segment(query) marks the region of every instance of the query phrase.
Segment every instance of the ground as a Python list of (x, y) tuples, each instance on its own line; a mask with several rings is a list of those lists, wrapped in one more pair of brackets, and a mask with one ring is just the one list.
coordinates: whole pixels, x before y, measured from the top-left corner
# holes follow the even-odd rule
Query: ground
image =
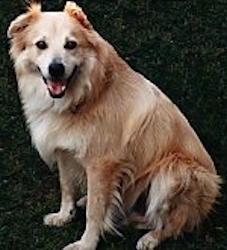
[[(76, 2), (82, 6), (96, 29), (109, 41), (114, 45), (122, 57), (136, 70), (142, 73), (155, 83), (179, 106), (199, 135), (202, 141), (215, 162), (218, 172), (225, 180), (227, 176), (226, 162), (227, 158), (226, 150), (227, 144), (227, 78), (226, 74), (227, 62), (226, 57), (227, 0), (194, 0), (190, 1), (150, 0), (142, 1), (124, 0), (97, 1), (81, 0)], [(26, 127), (17, 92), (17, 87), (11, 61), (8, 55), (8, 43), (6, 35), (7, 28), (11, 20), (23, 11), (22, 1), (13, 1), (1, 0), (0, 7), (0, 105), (0, 157), (1, 161), (0, 174), (0, 249), (20, 250), (29, 249), (40, 249), (44, 250), (59, 249), (80, 237), (84, 229), (85, 223), (85, 215), (83, 211), (79, 211), (74, 222), (66, 227), (58, 229), (45, 227), (42, 223), (42, 216), (49, 212), (57, 211), (60, 197), (57, 173), (53, 173), (47, 168), (31, 145), (28, 131)], [(196, 230), (190, 234), (186, 234), (176, 241), (172, 239), (166, 241), (157, 248), (161, 250), (227, 250), (227, 236), (226, 183), (222, 187), (222, 195), (211, 216)], [(99, 249), (112, 250), (110, 249), (127, 250), (133, 249), (141, 233), (128, 228), (124, 233), (123, 238), (108, 236), (100, 242)], [(64, 5), (63, 0), (42, 1), (45, 9), (61, 10)]]

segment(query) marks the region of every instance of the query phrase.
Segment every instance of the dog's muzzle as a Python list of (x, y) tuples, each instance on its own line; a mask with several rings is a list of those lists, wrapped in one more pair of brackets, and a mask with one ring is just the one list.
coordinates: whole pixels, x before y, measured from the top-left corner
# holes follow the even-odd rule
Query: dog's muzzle
[(77, 69), (76, 65), (72, 73), (69, 78), (65, 78), (65, 68), (63, 64), (61, 63), (54, 62), (49, 65), (49, 78), (45, 78), (43, 75), (43, 78), (47, 86), (47, 88), (51, 97), (54, 98), (59, 98), (63, 97), (66, 91), (68, 85), (73, 76)]

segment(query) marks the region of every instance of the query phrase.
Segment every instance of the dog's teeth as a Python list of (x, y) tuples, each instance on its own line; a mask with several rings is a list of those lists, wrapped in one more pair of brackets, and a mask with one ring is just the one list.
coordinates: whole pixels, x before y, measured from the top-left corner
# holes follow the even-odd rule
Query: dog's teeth
[(63, 92), (66, 88), (65, 84), (63, 87), (62, 85), (62, 90)]

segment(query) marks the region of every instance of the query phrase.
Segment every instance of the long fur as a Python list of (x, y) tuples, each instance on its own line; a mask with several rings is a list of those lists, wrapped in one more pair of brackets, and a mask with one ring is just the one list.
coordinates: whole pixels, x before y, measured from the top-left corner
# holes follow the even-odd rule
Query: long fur
[[(49, 225), (61, 225), (71, 220), (70, 215), (73, 205), (74, 186), (79, 175), (87, 185), (87, 224), (85, 232), (81, 240), (68, 246), (64, 249), (95, 249), (100, 233), (107, 230), (117, 231), (120, 221), (133, 224), (138, 227), (152, 230), (138, 242), (137, 249), (144, 249), (144, 245), (152, 250), (160, 241), (170, 236), (177, 236), (187, 230), (191, 230), (211, 211), (219, 192), (220, 178), (217, 174), (212, 160), (189, 123), (179, 110), (155, 85), (133, 70), (121, 59), (113, 47), (95, 31), (80, 7), (74, 3), (68, 2), (63, 12), (53, 13), (41, 12), (41, 7), (34, 3), (26, 13), (16, 18), (11, 24), (8, 31), (8, 35), (11, 39), (11, 56), (15, 63), (15, 68), (21, 100), (34, 145), (42, 158), (50, 167), (57, 161), (59, 170), (62, 193), (62, 202), (60, 211), (45, 218), (45, 223)], [(60, 99), (54, 99), (49, 95), (42, 77), (37, 68), (37, 59), (40, 55), (34, 47), (33, 40), (37, 34), (43, 35), (44, 28), (52, 42), (56, 38), (60, 41), (62, 33), (72, 34), (77, 40), (78, 46), (73, 56), (78, 64), (79, 70), (72, 78), (64, 96)], [(65, 60), (73, 55), (69, 54)], [(46, 22), (46, 27), (41, 26)], [(53, 33), (53, 27), (57, 27)]]

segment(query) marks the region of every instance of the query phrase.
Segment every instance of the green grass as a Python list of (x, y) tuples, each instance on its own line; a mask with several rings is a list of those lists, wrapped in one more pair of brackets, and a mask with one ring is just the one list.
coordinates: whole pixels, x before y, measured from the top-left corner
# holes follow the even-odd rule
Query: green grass
[[(119, 52), (132, 67), (145, 75), (158, 85), (181, 109), (186, 115), (215, 161), (219, 174), (225, 179), (227, 175), (226, 163), (227, 159), (226, 149), (227, 145), (227, 62), (226, 58), (227, 24), (227, 0), (205, 1), (201, 0), (183, 1), (154, 0), (140, 1), (126, 0), (94, 1), (77, 1), (84, 9), (97, 30), (116, 47)], [(24, 121), (18, 97), (16, 83), (11, 62), (9, 61), (6, 31), (11, 20), (23, 10), (22, 2), (2, 0), (0, 4), (0, 101), (0, 157), (1, 161), (0, 174), (0, 249), (20, 250), (29, 249), (56, 250), (79, 238), (83, 232), (85, 224), (85, 215), (83, 211), (79, 211), (74, 222), (66, 227), (58, 229), (45, 227), (42, 223), (42, 216), (49, 212), (57, 211), (60, 197), (58, 179), (57, 174), (49, 171), (30, 144), (30, 137)], [(211, 217), (200, 227), (196, 231), (177, 240), (169, 239), (156, 249), (169, 250), (227, 250), (227, 236), (226, 183), (222, 189), (222, 196)], [(108, 236), (100, 242), (99, 249), (133, 250), (141, 232), (129, 229), (124, 232), (124, 238)], [(64, 1), (43, 1), (46, 9), (61, 9), (64, 5)]]

